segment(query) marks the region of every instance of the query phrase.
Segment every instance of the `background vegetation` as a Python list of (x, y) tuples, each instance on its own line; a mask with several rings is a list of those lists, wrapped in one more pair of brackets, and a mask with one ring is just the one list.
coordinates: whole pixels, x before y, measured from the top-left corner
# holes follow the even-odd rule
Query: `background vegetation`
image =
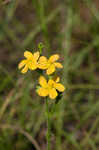
[(23, 53), (25, 50), (36, 51), (38, 42), (42, 42), (45, 46), (43, 52), (47, 57), (51, 54), (58, 53), (61, 55), (61, 62), (64, 63), (64, 67), (63, 72), (60, 72), (63, 82), (67, 89), (62, 98), (56, 105), (54, 111), (52, 112), (51, 125), (52, 134), (51, 139), (52, 150), (99, 150), (99, 0), (76, 0), (78, 1), (70, 0), (1, 0), (0, 3), (0, 150), (46, 150), (46, 130), (45, 107), (45, 101), (35, 93), (35, 78), (37, 74), (33, 74), (29, 72), (25, 75), (21, 74), (17, 67), (18, 64), (23, 57)]

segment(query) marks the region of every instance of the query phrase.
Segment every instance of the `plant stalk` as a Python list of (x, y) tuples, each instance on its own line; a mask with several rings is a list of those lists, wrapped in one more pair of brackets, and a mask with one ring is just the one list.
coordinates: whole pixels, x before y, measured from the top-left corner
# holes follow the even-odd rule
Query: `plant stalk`
[(47, 125), (47, 137), (46, 135), (47, 141), (47, 150), (50, 150), (50, 130), (51, 132), (50, 127), (50, 115), (48, 102), (48, 98), (46, 98), (46, 111)]

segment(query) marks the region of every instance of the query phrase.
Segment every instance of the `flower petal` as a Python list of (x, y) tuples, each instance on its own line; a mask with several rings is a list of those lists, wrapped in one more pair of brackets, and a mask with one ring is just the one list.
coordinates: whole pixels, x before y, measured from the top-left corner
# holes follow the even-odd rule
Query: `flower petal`
[(63, 68), (62, 64), (60, 63), (56, 63), (58, 62), (54, 63), (55, 67), (59, 68)]
[(58, 76), (54, 76), (53, 80), (57, 83), (60, 81), (60, 77)]
[(53, 73), (54, 71), (55, 73), (55, 68), (54, 64), (53, 64), (48, 67), (50, 68), (48, 68), (46, 73), (49, 75)]
[(39, 51), (38, 51), (34, 53), (33, 56), (36, 61), (37, 61), (40, 55)]
[(23, 60), (19, 63), (18, 68), (19, 69), (20, 69), (25, 65), (27, 60)]
[(61, 83), (57, 83), (54, 85), (54, 89), (55, 87), (59, 92), (63, 92), (65, 89), (65, 88)]
[(29, 58), (27, 59), (33, 58), (33, 54), (31, 52), (27, 51), (24, 52), (24, 57)]
[(45, 76), (40, 76), (39, 81), (39, 83), (42, 87), (46, 88), (47, 86), (47, 82), (45, 78), (43, 77)]
[(51, 78), (48, 82), (48, 86), (53, 86), (54, 82)]
[(47, 58), (45, 56), (41, 56), (39, 60), (39, 63), (47, 63)]
[(28, 66), (26, 64), (25, 66), (21, 71), (23, 74), (27, 72), (28, 70)]
[(55, 88), (53, 88), (49, 90), (49, 96), (51, 99), (55, 99), (56, 98), (58, 94)]
[(49, 59), (49, 62), (54, 62), (58, 60), (59, 59), (59, 55), (57, 54), (52, 55)]
[(48, 90), (44, 88), (42, 88), (42, 87), (37, 90), (38, 95), (45, 97), (48, 96)]
[(38, 68), (43, 69), (47, 69), (47, 58), (45, 56), (41, 56), (39, 59), (38, 64)]

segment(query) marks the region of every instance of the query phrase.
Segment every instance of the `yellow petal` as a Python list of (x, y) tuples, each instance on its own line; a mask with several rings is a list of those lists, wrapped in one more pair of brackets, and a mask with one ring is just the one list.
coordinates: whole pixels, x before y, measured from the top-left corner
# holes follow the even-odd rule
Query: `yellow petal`
[(59, 59), (59, 55), (57, 54), (53, 54), (55, 55), (52, 55), (49, 59), (50, 62), (54, 62), (58, 60)]
[(41, 56), (39, 59), (38, 64), (38, 68), (42, 69), (46, 69), (47, 67), (47, 58), (45, 56)]
[(53, 73), (54, 71), (55, 73), (55, 68), (54, 64), (53, 64), (48, 67), (50, 68), (48, 68), (46, 73), (49, 75)]
[(28, 66), (30, 70), (34, 70), (37, 69), (37, 65), (38, 64), (32, 62), (28, 63)]
[(59, 68), (63, 68), (62, 64), (60, 63), (56, 63), (58, 62), (54, 63), (55, 67)]
[(51, 78), (48, 82), (48, 86), (53, 86), (54, 82)]
[(37, 61), (40, 55), (39, 51), (38, 51), (34, 53), (33, 56), (36, 61)]
[(27, 60), (23, 60), (19, 63), (18, 68), (20, 69), (25, 65)]
[(24, 54), (25, 57), (29, 59), (32, 58), (33, 58), (33, 54), (31, 52), (27, 51), (25, 51)]
[(24, 74), (25, 73), (28, 71), (28, 66), (26, 64), (25, 66), (22, 70), (21, 72)]
[(41, 56), (39, 59), (39, 63), (47, 63), (47, 58), (45, 56)]
[(51, 99), (55, 99), (57, 96), (58, 95), (56, 90), (54, 89), (56, 88), (53, 88), (49, 90), (49, 96)]
[(56, 83), (54, 86), (58, 91), (63, 92), (65, 89), (65, 87), (60, 83)]
[(60, 81), (60, 77), (56, 76), (54, 76), (53, 80), (57, 83)]
[(39, 81), (39, 83), (41, 86), (46, 88), (47, 87), (47, 83), (46, 79), (42, 76), (40, 76)]
[(48, 90), (44, 88), (39, 88), (37, 91), (38, 95), (45, 97), (48, 96)]

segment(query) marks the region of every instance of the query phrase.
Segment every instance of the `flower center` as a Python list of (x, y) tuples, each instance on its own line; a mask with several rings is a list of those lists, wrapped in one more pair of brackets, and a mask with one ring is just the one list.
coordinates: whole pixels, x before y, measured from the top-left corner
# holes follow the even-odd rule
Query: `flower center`
[(53, 63), (52, 62), (48, 62), (47, 66), (48, 64), (48, 69)]
[(31, 59), (27, 60), (27, 63), (30, 64), (37, 64), (37, 62), (35, 60)]
[(48, 86), (48, 90), (52, 90), (50, 89), (54, 88), (54, 83), (52, 83), (52, 84)]

